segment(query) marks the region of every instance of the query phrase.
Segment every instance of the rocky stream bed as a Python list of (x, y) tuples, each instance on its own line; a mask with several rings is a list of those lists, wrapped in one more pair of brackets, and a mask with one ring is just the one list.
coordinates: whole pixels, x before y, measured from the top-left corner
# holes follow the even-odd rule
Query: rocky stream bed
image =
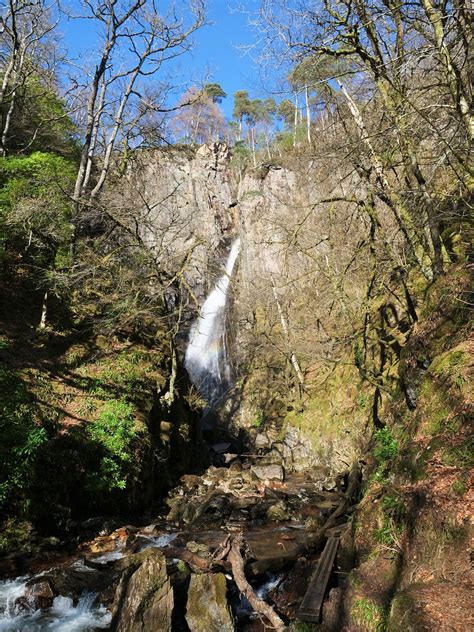
[[(167, 510), (148, 526), (124, 526), (82, 543), (74, 554), (47, 560), (30, 559), (21, 577), (8, 577), (0, 583), (0, 631), (86, 631), (98, 629), (111, 629), (123, 632), (162, 630), (201, 632), (265, 629), (265, 618), (257, 614), (236, 586), (232, 566), (225, 554), (230, 539), (242, 533), (242, 560), (245, 564), (245, 574), (255, 595), (269, 603), (285, 622), (295, 618), (316, 560), (318, 547), (314, 547), (315, 535), (344, 498), (345, 475), (332, 478), (323, 467), (286, 474), (283, 465), (271, 451), (245, 456), (226, 453), (228, 446), (222, 445), (214, 450), (220, 467), (212, 466), (200, 475), (184, 475), (166, 499)], [(336, 529), (344, 520), (343, 514), (333, 521)]]

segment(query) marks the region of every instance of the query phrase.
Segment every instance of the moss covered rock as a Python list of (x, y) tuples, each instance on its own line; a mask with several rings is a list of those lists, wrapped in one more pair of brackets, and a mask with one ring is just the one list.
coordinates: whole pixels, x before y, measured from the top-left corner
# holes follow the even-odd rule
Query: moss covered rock
[(187, 605), (186, 620), (190, 628), (191, 632), (233, 632), (235, 628), (233, 622), (226, 595), (227, 589), (226, 578), (222, 573), (217, 574), (197, 575), (192, 575), (189, 587)]

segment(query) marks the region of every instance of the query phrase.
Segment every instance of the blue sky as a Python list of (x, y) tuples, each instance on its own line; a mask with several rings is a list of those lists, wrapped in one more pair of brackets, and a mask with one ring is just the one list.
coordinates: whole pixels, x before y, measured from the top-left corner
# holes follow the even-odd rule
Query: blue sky
[[(263, 87), (259, 65), (253, 60), (249, 54), (239, 50), (238, 45), (253, 44), (255, 35), (248, 21), (249, 15), (238, 11), (234, 7), (243, 3), (238, 0), (206, 0), (208, 24), (200, 29), (194, 36), (195, 46), (192, 52), (176, 61), (176, 67), (173, 71), (174, 77), (179, 77), (182, 83), (203, 80), (219, 82), (229, 96), (221, 104), (227, 119), (232, 117), (233, 93), (238, 90), (247, 89), (252, 97), (263, 97), (268, 96)], [(96, 36), (91, 27), (91, 22), (86, 20), (70, 20), (62, 24), (63, 42), (69, 53), (81, 64), (88, 64), (88, 51), (93, 50)], [(245, 4), (250, 11), (258, 8), (259, 0), (246, 0)], [(80, 3), (76, 0), (70, 0), (72, 12)]]

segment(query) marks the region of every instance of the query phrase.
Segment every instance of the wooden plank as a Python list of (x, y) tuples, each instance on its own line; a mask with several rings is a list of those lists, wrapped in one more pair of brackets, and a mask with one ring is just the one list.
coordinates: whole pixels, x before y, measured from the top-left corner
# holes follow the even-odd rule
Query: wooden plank
[(308, 587), (298, 612), (298, 619), (306, 622), (319, 623), (321, 618), (322, 607), (328, 583), (334, 563), (339, 543), (339, 536), (331, 536), (328, 539), (315, 571), (311, 577)]

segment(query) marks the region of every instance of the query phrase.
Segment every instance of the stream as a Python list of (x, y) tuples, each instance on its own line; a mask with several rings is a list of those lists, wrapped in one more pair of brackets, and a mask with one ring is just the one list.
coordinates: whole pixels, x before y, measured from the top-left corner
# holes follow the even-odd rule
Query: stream
[[(228, 534), (243, 531), (249, 553), (248, 576), (257, 594), (267, 600), (278, 594), (279, 606), (285, 603), (287, 568), (298, 558), (298, 550), (307, 543), (310, 525), (320, 523), (338, 503), (339, 493), (323, 490), (326, 480), (322, 472), (305, 472), (287, 476), (284, 481), (263, 479), (261, 459), (235, 457), (230, 468), (210, 467), (202, 476), (186, 475), (167, 499), (168, 515), (144, 527), (125, 526), (80, 545), (76, 551), (57, 564), (38, 573), (28, 572), (23, 576), (0, 581), (0, 631), (48, 631), (81, 632), (110, 628), (116, 608), (116, 592), (126, 569), (148, 550), (158, 550), (165, 556), (168, 575), (175, 593), (186, 593), (190, 571), (183, 572), (183, 559), (192, 571), (200, 571), (194, 564), (201, 559), (204, 565), (223, 543)], [(238, 630), (247, 630), (255, 617), (249, 604), (238, 592), (225, 568), (228, 584), (228, 603)], [(173, 630), (189, 630), (183, 619)], [(300, 572), (309, 574), (311, 566), (307, 564)], [(32, 570), (39, 560), (30, 560)], [(288, 602), (288, 614), (293, 610)]]

